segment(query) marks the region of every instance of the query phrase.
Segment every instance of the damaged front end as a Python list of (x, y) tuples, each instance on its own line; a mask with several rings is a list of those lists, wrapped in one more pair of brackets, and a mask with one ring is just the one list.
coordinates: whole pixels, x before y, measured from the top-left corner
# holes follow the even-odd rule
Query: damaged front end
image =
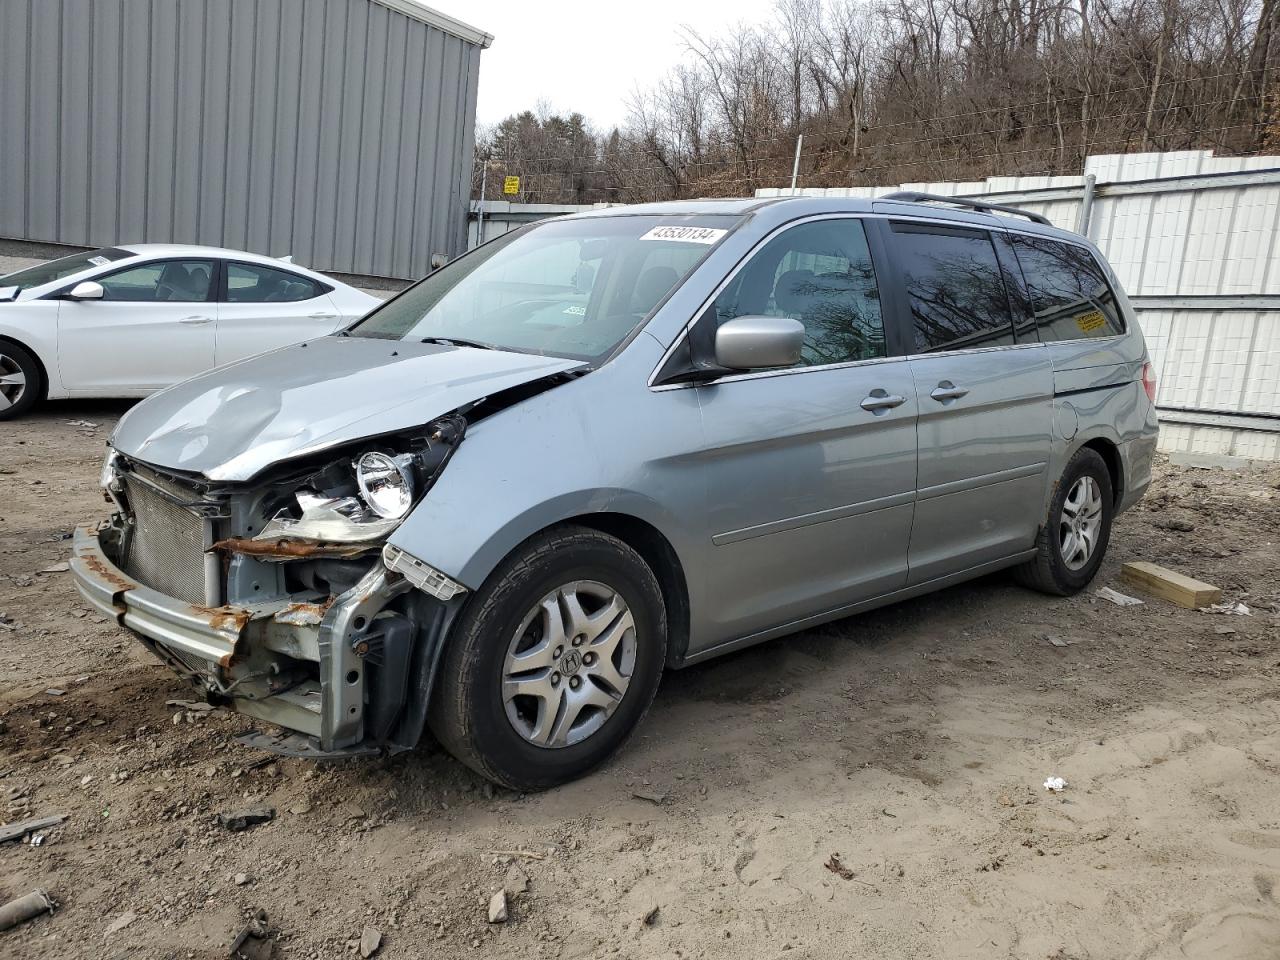
[(283, 737), (252, 736), (248, 742), (284, 753), (312, 756), (344, 755), (415, 747), (423, 730), (429, 689), (444, 635), (463, 599), (466, 588), (384, 541), (440, 475), (462, 440), (468, 422), (456, 412), (413, 431), (287, 464), (246, 482), (216, 482), (202, 476), (164, 471), (112, 452), (103, 470), (103, 485), (117, 509), (107, 524), (77, 530), (71, 564), (78, 588), (91, 604), (136, 634), (162, 660), (199, 687), (209, 701), (292, 731)]

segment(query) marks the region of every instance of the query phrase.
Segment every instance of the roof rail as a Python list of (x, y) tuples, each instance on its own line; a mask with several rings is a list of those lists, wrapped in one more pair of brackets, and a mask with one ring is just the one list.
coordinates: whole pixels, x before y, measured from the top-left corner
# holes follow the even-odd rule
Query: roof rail
[(950, 204), (967, 208), (982, 213), (996, 211), (1012, 215), (1025, 217), (1034, 222), (1047, 226), (1054, 226), (1047, 218), (1039, 214), (1016, 207), (986, 202), (972, 198), (938, 195), (913, 191), (899, 191), (875, 198), (879, 200), (889, 200), (914, 203), (927, 201)]

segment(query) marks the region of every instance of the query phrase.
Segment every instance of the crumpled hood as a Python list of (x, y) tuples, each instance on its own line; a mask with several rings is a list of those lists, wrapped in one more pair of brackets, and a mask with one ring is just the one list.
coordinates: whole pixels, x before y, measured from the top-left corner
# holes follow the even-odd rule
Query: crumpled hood
[(198, 473), (217, 481), (245, 481), (273, 464), (355, 440), (422, 425), (465, 404), (548, 375), (581, 366), (579, 361), (503, 351), (352, 337), (327, 337), (288, 347), (219, 368), (163, 390), (135, 406), (119, 422), (110, 444), (123, 454), (161, 468)]

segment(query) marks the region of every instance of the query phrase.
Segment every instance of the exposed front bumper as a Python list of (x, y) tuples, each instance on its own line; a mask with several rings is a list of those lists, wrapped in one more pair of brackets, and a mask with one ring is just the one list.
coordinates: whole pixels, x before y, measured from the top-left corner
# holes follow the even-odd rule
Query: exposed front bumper
[[(70, 569), (79, 592), (93, 607), (134, 633), (163, 661), (202, 687), (214, 702), (315, 739), (317, 751), (341, 753), (364, 742), (365, 664), (347, 640), (354, 624), (367, 623), (388, 600), (408, 588), (404, 580), (393, 579), (378, 561), (358, 586), (327, 603), (277, 601), (248, 606), (201, 607), (170, 597), (139, 583), (115, 565), (101, 544), (98, 527), (81, 527), (75, 531)], [(308, 678), (285, 681), (271, 675), (271, 665), (283, 660), (310, 671)]]
[(112, 563), (101, 548), (95, 527), (82, 527), (75, 530), (70, 569), (79, 592), (95, 608), (118, 623), (182, 655), (225, 667), (229, 665), (253, 612), (247, 609), (198, 607), (167, 596), (136, 582)]

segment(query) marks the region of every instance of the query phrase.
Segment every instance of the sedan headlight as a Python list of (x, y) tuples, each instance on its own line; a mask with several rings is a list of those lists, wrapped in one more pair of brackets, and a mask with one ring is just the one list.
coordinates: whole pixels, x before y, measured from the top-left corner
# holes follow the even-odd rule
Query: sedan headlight
[(396, 520), (403, 518), (408, 512), (414, 501), (414, 477), (412, 471), (413, 455), (402, 455), (394, 457), (378, 452), (367, 452), (356, 463), (356, 480), (362, 498), (369, 508), (381, 517)]

